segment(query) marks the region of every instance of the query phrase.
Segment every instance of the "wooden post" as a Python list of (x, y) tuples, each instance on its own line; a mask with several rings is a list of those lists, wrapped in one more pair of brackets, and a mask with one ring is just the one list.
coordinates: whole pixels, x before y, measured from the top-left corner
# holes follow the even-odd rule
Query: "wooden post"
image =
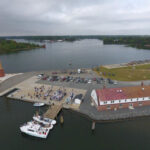
[(60, 123), (63, 124), (64, 123), (64, 119), (62, 114), (60, 117)]
[(92, 124), (92, 130), (95, 130), (95, 121), (93, 121)]

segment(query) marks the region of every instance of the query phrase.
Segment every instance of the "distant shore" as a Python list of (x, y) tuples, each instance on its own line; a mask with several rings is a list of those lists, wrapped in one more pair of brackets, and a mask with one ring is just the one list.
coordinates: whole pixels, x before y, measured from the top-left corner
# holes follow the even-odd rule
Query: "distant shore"
[(7, 54), (14, 53), (22, 51), (34, 49), (39, 48), (45, 48), (45, 47), (44, 45), (40, 45), (31, 43), (25, 43), (17, 42), (13, 40), (6, 40), (2, 39), (1, 41), (0, 39), (0, 54)]
[(17, 36), (15, 37), (11, 36), (6, 38), (15, 39), (24, 39), (28, 40), (39, 41), (44, 42), (42, 41), (58, 42), (56, 41), (61, 42), (65, 41), (70, 42), (79, 41), (77, 40), (93, 39), (102, 40), (105, 46), (106, 45), (110, 44), (119, 45), (124, 45), (128, 47), (131, 47), (139, 49), (145, 49), (150, 50), (150, 36), (144, 36), (136, 35), (138, 36), (130, 35), (132, 36), (122, 35), (113, 35), (115, 36), (109, 35), (68, 35), (64, 36)]

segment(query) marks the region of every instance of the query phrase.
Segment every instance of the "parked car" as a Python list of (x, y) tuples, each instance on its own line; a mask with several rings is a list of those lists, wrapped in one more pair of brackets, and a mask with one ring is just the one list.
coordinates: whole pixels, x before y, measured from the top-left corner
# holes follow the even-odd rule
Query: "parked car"
[(114, 83), (116, 85), (119, 83), (115, 80)]
[(104, 80), (102, 76), (100, 79), (100, 80)]
[(44, 75), (45, 74), (41, 74), (37, 75), (38, 78), (42, 78)]
[(93, 81), (96, 81), (98, 79), (94, 78), (93, 77)]
[(110, 79), (108, 83), (110, 84), (114, 84), (114, 82)]
[(91, 78), (89, 81), (88, 79), (88, 83), (92, 83), (92, 82)]
[(101, 80), (99, 78), (96, 80), (97, 84), (101, 84)]
[(46, 80), (51, 81), (52, 77), (50, 77)]

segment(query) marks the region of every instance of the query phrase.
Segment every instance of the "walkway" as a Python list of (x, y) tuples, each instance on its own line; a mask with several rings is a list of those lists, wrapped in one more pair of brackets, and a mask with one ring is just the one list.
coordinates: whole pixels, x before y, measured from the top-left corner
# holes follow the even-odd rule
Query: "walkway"
[(58, 104), (56, 105), (56, 104), (49, 107), (49, 108), (44, 115), (44, 117), (52, 119), (55, 119), (62, 108), (62, 104)]

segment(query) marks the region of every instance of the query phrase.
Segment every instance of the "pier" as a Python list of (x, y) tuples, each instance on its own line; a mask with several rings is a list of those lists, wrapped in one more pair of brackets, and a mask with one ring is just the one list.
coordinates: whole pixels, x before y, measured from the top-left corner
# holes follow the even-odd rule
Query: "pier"
[(62, 107), (62, 104), (58, 104), (60, 105), (54, 105), (50, 106), (48, 110), (45, 112), (43, 116), (47, 118), (55, 119), (60, 111), (61, 111)]

